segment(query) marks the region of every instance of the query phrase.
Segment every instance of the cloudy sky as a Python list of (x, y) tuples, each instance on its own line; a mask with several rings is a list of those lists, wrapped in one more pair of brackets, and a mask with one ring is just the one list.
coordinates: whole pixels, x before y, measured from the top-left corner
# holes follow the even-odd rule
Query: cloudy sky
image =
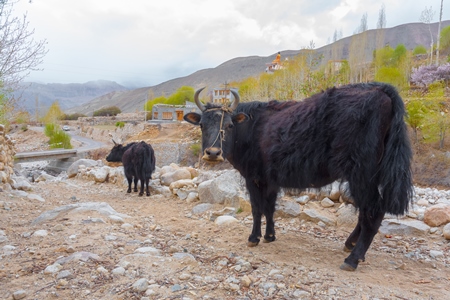
[[(202, 69), (215, 67), (235, 57), (258, 56), (268, 56), (283, 50), (297, 50), (307, 47), (312, 40), (318, 49), (332, 40), (335, 31), (342, 32), (343, 38), (352, 35), (360, 25), (362, 16), (367, 13), (368, 29), (375, 29), (383, 2), (367, 0), (270, 0), (127, 0), (31, 0), (20, 0), (15, 6), (15, 15), (27, 13), (30, 29), (35, 29), (35, 39), (40, 40), (46, 39), (48, 52), (41, 67), (44, 71), (32, 72), (26, 80), (44, 83), (80, 83), (101, 79), (115, 81), (120, 84), (136, 87), (155, 85), (174, 78), (186, 76)], [(439, 21), (440, 0), (390, 0), (384, 2), (387, 28), (407, 23), (419, 22), (422, 11), (431, 6), (435, 14), (432, 22)], [(443, 20), (450, 20), (450, 0), (444, 0)]]

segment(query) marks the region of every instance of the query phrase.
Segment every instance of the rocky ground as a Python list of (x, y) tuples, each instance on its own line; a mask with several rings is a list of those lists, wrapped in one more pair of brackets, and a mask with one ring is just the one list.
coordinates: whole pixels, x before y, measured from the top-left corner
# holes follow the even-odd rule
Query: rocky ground
[[(58, 177), (31, 183), (32, 191), (4, 190), (0, 192), (0, 299), (447, 299), (450, 292), (450, 242), (443, 237), (444, 226), (433, 227), (428, 230), (414, 230), (409, 234), (378, 233), (366, 257), (355, 272), (342, 271), (338, 268), (348, 254), (342, 251), (344, 242), (352, 228), (307, 221), (297, 217), (278, 217), (276, 221), (277, 241), (268, 244), (263, 243), (254, 248), (247, 248), (246, 241), (252, 225), (251, 214), (246, 210), (233, 213), (236, 222), (219, 225), (213, 220), (214, 212), (221, 211), (225, 206), (217, 204), (204, 211), (197, 211), (199, 203), (164, 194), (154, 194), (149, 197), (138, 197), (136, 193), (126, 195), (124, 186), (110, 183), (98, 183), (78, 177), (69, 178), (63, 174)], [(419, 199), (424, 208), (439, 202), (448, 203), (447, 194), (434, 189)], [(25, 150), (42, 143), (37, 134), (32, 137), (14, 137)], [(309, 201), (324, 214), (334, 214), (342, 204), (338, 203), (327, 207)], [(411, 216), (414, 221), (421, 217)]]

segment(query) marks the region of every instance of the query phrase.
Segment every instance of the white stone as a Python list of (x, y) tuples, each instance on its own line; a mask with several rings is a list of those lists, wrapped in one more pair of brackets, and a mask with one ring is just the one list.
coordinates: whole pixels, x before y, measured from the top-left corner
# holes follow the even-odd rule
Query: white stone
[(138, 253), (145, 253), (155, 255), (160, 255), (160, 250), (157, 249), (153, 247), (142, 247), (137, 249), (133, 252)]
[(214, 223), (219, 226), (224, 225), (230, 224), (234, 223), (239, 222), (237, 219), (231, 216), (220, 216), (215, 219)]
[(45, 230), (39, 230), (35, 231), (32, 235), (32, 236), (37, 237), (44, 237), (48, 235), (48, 232)]
[(148, 280), (146, 278), (142, 278), (138, 280), (132, 285), (133, 290), (136, 292), (143, 292), (147, 290), (148, 286)]
[(450, 223), (449, 223), (445, 225), (443, 229), (443, 233), (444, 237), (446, 240), (450, 240)]
[(120, 217), (115, 215), (111, 215), (107, 217), (109, 218), (109, 220), (113, 223), (122, 224), (126, 222)]
[(40, 196), (41, 195), (33, 194), (29, 194), (28, 193), (27, 198), (31, 200), (36, 200), (41, 202), (45, 202), (45, 199)]
[(54, 274), (61, 270), (62, 268), (61, 264), (55, 263), (54, 264), (47, 266), (44, 271), (44, 274)]

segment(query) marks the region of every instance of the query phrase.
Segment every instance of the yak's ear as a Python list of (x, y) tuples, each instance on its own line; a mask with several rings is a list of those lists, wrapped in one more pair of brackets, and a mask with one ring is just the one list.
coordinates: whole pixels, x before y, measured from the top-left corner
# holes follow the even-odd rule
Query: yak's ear
[(184, 120), (194, 125), (199, 125), (200, 119), (201, 119), (201, 115), (197, 113), (193, 112), (189, 113), (185, 114), (183, 118), (185, 119)]
[(235, 115), (234, 114), (232, 121), (234, 122), (232, 123), (238, 124), (243, 123), (249, 120), (249, 118), (247, 114), (243, 113), (239, 113)]

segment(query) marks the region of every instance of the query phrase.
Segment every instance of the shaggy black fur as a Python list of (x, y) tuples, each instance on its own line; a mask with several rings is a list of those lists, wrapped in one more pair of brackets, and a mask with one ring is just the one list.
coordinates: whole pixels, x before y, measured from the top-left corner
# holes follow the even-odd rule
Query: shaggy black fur
[(124, 167), (124, 172), (128, 182), (128, 188), (127, 193), (131, 192), (132, 181), (134, 180), (134, 192), (137, 192), (137, 183), (139, 179), (141, 184), (139, 196), (143, 196), (144, 184), (146, 188), (146, 195), (150, 196), (149, 187), (149, 180), (151, 179), (151, 175), (155, 169), (155, 158), (154, 151), (151, 145), (142, 141), (138, 143), (134, 142), (123, 146), (119, 144), (115, 145), (107, 157), (106, 160), (110, 162), (119, 162), (121, 161)]
[[(209, 149), (221, 149), (216, 154), (220, 152), (245, 178), (252, 206), (253, 226), (248, 245), (254, 246), (259, 243), (261, 235), (261, 216), (265, 215), (267, 224), (264, 240), (270, 242), (275, 240), (275, 234), (273, 217), (276, 198), (280, 188), (304, 189), (310, 187), (320, 187), (339, 179), (348, 181), (351, 195), (359, 214), (358, 224), (345, 243), (345, 248), (352, 251), (340, 268), (347, 270), (356, 270), (359, 261), (364, 260), (365, 254), (378, 230), (385, 213), (400, 215), (407, 211), (411, 198), (413, 189), (410, 165), (412, 154), (404, 120), (405, 113), (404, 104), (394, 87), (382, 83), (351, 84), (337, 88), (332, 88), (299, 102), (293, 101), (281, 102), (277, 101), (240, 103), (232, 113), (208, 103), (202, 115), (190, 113), (185, 116), (185, 120), (202, 127), (203, 149), (206, 157)], [(217, 138), (221, 121), (223, 140), (214, 142)]]

